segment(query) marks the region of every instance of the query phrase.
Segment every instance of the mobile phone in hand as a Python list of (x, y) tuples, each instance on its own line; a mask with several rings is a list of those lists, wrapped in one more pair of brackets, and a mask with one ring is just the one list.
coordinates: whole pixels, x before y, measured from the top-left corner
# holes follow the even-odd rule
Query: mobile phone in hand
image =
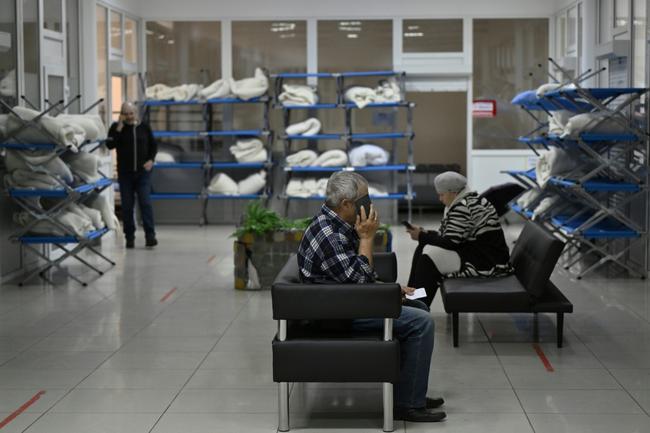
[(412, 230), (416, 228), (409, 222), (405, 220), (404, 219), (401, 223), (402, 223), (407, 229)]

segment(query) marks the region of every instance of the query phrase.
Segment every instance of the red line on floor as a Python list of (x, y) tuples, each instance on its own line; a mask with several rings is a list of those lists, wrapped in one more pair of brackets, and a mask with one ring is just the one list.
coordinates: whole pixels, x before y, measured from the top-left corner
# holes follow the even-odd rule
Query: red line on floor
[(544, 366), (548, 372), (554, 372), (554, 369), (550, 362), (544, 353), (541, 347), (536, 343), (534, 343), (533, 346), (538, 356), (544, 365)]
[(213, 255), (209, 257), (207, 261), (208, 264), (212, 262), (216, 257), (217, 256)]
[(166, 301), (177, 289), (177, 287), (174, 287), (168, 291), (160, 300), (161, 303)]
[(26, 402), (15, 411), (5, 418), (4, 420), (0, 421), (0, 429), (4, 428), (8, 424), (20, 415), (25, 411), (37, 401), (38, 401), (43, 394), (45, 394), (44, 389), (35, 394), (32, 398)]

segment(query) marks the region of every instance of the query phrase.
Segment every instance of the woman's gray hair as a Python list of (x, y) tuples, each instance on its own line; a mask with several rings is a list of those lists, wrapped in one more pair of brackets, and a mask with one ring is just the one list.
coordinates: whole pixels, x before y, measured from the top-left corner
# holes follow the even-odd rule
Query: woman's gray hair
[(332, 209), (336, 209), (344, 199), (352, 200), (353, 201), (357, 199), (359, 190), (368, 184), (367, 180), (359, 174), (354, 172), (341, 171), (333, 174), (328, 180), (326, 188), (326, 205)]

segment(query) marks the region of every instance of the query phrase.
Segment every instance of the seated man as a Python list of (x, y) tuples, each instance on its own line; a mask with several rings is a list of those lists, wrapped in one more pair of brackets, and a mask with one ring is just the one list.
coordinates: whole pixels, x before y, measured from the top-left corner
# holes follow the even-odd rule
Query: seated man
[(446, 206), (439, 231), (426, 231), (420, 227), (412, 227), (407, 229), (412, 239), (418, 242), (418, 246), (414, 252), (408, 286), (425, 288), (427, 292), (426, 304), (430, 305), (443, 278), (470, 277), (495, 277), (508, 275), (513, 272), (509, 260), (509, 251), (496, 210), (491, 203), (466, 187), (467, 179), (459, 173), (449, 171), (438, 175), (433, 181), (441, 202)]
[[(379, 217), (368, 197), (368, 182), (355, 172), (337, 172), (330, 177), (326, 189), (326, 201), (307, 229), (298, 250), (298, 261), (301, 279), (306, 282), (317, 283), (373, 283), (376, 277), (373, 267), (373, 240), (379, 224)], [(399, 382), (396, 386), (394, 419), (416, 422), (435, 422), (443, 420), (446, 416), (444, 412), (435, 412), (428, 410), (440, 407), (444, 402), (441, 398), (433, 399), (426, 397), (429, 372), (434, 340), (434, 323), (428, 312), (422, 309), (403, 306), (400, 317), (393, 322), (393, 328), (401, 348), (401, 369)], [(383, 319), (357, 319), (352, 324), (354, 330), (383, 330)], [(413, 288), (403, 287), (403, 293), (413, 293)]]

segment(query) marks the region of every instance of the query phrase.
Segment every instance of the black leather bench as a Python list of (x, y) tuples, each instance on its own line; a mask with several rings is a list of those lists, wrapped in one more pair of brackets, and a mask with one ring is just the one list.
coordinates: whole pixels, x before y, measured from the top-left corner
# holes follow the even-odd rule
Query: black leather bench
[[(273, 318), (278, 321), (278, 332), (272, 344), (273, 354), (273, 378), (279, 385), (279, 431), (289, 431), (289, 400), (288, 385), (292, 382), (382, 382), (383, 386), (384, 431), (393, 431), (393, 384), (399, 380), (400, 362), (400, 348), (398, 340), (392, 340), (392, 320), (399, 317), (401, 310), (401, 286), (395, 283), (397, 272), (397, 263), (394, 253), (374, 254), (374, 264), (382, 283), (362, 284), (305, 284), (300, 281), (296, 255), (291, 256), (272, 284), (272, 298)], [(384, 318), (384, 332), (354, 332), (349, 328), (350, 319)]]
[[(515, 271), (514, 275), (501, 278), (469, 278), (445, 279), (441, 285), (441, 293), (445, 311), (452, 315), (453, 346), (459, 347), (459, 313), (534, 313), (537, 320), (537, 313), (557, 313), (557, 346), (562, 348), (564, 314), (573, 312), (573, 305), (550, 280), (550, 276), (561, 254), (564, 244), (549, 232), (535, 223), (527, 222), (519, 237), (511, 254), (511, 262)], [(537, 335), (537, 325), (533, 328)]]

